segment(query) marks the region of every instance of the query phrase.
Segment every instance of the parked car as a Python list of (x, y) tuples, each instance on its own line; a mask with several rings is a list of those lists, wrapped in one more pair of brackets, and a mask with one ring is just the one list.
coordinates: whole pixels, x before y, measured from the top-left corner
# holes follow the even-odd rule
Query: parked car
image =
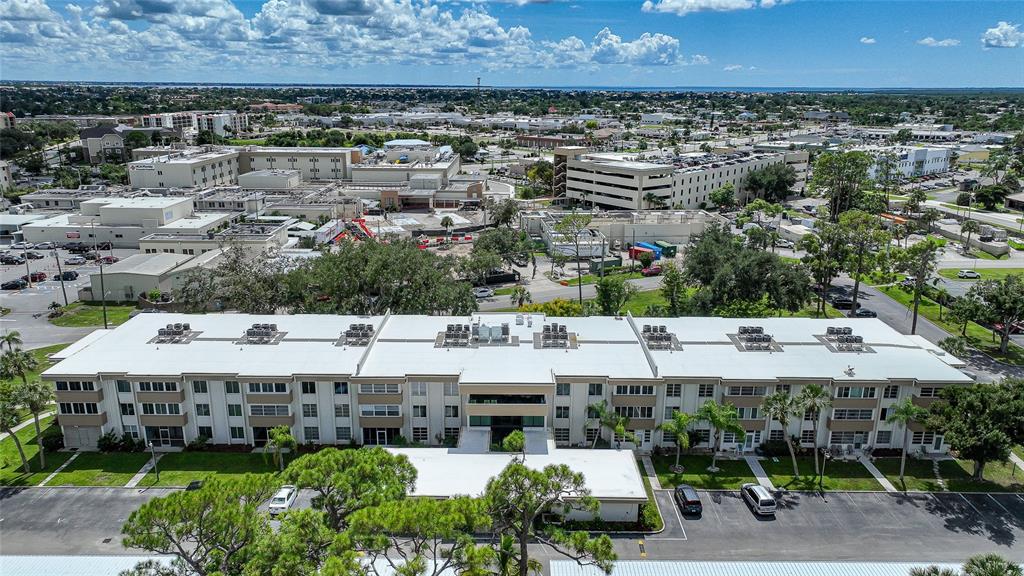
[[(838, 310), (852, 310), (854, 307), (854, 303), (852, 298), (844, 297), (834, 297), (831, 302), (833, 307)], [(862, 305), (858, 302), (855, 306), (859, 309)]]
[(98, 259), (100, 262), (107, 265), (115, 263), (119, 261), (119, 258), (115, 256), (104, 256)]
[[(1024, 332), (1024, 322), (1011, 323), (1009, 333), (1012, 334), (1018, 334)], [(993, 327), (996, 331), (1001, 333), (1004, 328), (1004, 323), (994, 323)]]
[(16, 250), (26, 250), (34, 248), (35, 246), (33, 243), (21, 241), (16, 243), (11, 244), (10, 248)]
[(65, 271), (62, 273), (53, 275), (51, 280), (58, 281), (63, 280), (68, 281), (75, 280), (79, 277), (79, 273), (75, 271)]
[(774, 516), (777, 508), (777, 502), (767, 489), (758, 484), (750, 483), (742, 484), (741, 491), (743, 497), (751, 507), (755, 514), (762, 516)]
[(868, 309), (859, 307), (853, 314), (854, 317), (863, 318), (876, 318), (878, 314), (873, 311)]
[(20, 265), (25, 263), (25, 259), (23, 257), (13, 254), (5, 254), (0, 257), (0, 264), (9, 265)]
[(38, 272), (32, 272), (28, 274), (21, 276), (22, 280), (34, 282), (41, 282), (47, 280), (47, 274), (44, 272)]
[(106, 242), (101, 242), (97, 243), (94, 245), (94, 249), (99, 250), (111, 250), (112, 248), (112, 244), (108, 241)]
[(957, 272), (957, 278), (964, 279), (981, 279), (981, 274), (973, 270), (962, 269)]
[(901, 286), (905, 288), (913, 288), (916, 282), (916, 276), (906, 276), (900, 283)]
[(662, 267), (657, 265), (652, 265), (652, 266), (642, 269), (641, 274), (646, 277), (659, 276), (662, 272)]
[(485, 287), (472, 288), (472, 292), (475, 297), (479, 299), (493, 297), (495, 293), (493, 289)]
[(75, 255), (67, 258), (64, 263), (67, 265), (81, 265), (86, 263), (86, 258), (80, 255)]
[(203, 480), (193, 480), (185, 487), (185, 491), (192, 491), (200, 489), (203, 485)]
[(62, 245), (62, 248), (69, 251), (73, 253), (83, 251), (88, 249), (82, 242), (76, 241), (67, 242)]
[(35, 249), (40, 250), (51, 250), (57, 248), (56, 244), (52, 242), (40, 242), (35, 245)]
[(298, 493), (297, 488), (293, 485), (283, 485), (271, 500), (268, 509), (271, 515), (275, 516), (288, 510), (294, 502)]
[(81, 255), (87, 260), (91, 261), (95, 261), (100, 259), (100, 253), (92, 251), (87, 251)]
[(0, 289), (5, 290), (20, 290), (27, 287), (28, 283), (26, 281), (19, 278), (0, 284)]
[(24, 254), (25, 257), (31, 260), (36, 260), (45, 258), (44, 255), (34, 251), (26, 251)]
[(702, 515), (702, 503), (695, 489), (689, 485), (682, 484), (676, 487), (674, 493), (675, 499), (683, 514), (687, 514)]
[(783, 238), (779, 238), (774, 243), (776, 247), (790, 249), (794, 248), (795, 244), (791, 241)]

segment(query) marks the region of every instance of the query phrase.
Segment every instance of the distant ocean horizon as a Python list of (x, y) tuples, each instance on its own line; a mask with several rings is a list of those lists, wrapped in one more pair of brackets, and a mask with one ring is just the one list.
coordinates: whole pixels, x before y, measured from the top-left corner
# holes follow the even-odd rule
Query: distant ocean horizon
[[(620, 92), (729, 92), (752, 93), (784, 93), (789, 92), (812, 93), (909, 93), (1024, 92), (1024, 87), (839, 87), (817, 86), (649, 86), (551, 85), (481, 85), (480, 89), (495, 90), (540, 90), (574, 92), (584, 91), (593, 92), (601, 91)], [(146, 82), (19, 80), (0, 80), (0, 84), (43, 84), (54, 85), (61, 84), (91, 86), (121, 86), (183, 88), (308, 88), (447, 89), (476, 89), (477, 85), (441, 84), (398, 84), (394, 83), (374, 84), (351, 83), (241, 83), (219, 82), (215, 83), (193, 82)]]

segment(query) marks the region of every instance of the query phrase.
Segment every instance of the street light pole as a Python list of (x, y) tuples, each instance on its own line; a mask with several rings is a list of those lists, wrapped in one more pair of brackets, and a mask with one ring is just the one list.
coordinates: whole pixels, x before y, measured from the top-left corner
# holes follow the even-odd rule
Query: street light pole
[(23, 256), (25, 261), (26, 271), (26, 276), (27, 286), (30, 287), (32, 286), (32, 274), (30, 270), (29, 263), (28, 250), (27, 244), (23, 250)]
[(57, 264), (58, 272), (58, 277), (60, 281), (65, 307), (69, 304), (66, 292), (63, 273), (61, 267), (60, 261), (59, 254), (55, 248), (51, 253), (55, 258)]
[(151, 440), (149, 443), (149, 449), (150, 447), (153, 463), (153, 468), (155, 472), (156, 478), (156, 482), (159, 483), (159, 471), (157, 463), (157, 460), (155, 452), (155, 446)]

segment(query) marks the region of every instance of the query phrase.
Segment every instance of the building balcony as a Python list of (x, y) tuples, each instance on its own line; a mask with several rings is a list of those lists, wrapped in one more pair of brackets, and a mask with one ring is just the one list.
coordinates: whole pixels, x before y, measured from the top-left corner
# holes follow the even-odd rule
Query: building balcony
[(934, 397), (922, 397), (914, 394), (911, 398), (912, 404), (918, 407), (923, 408), (930, 408), (938, 398)]
[(766, 429), (767, 423), (766, 419), (742, 419), (738, 421), (745, 431), (750, 432), (762, 431)]
[(98, 403), (102, 402), (104, 396), (102, 389), (88, 391), (56, 391), (55, 396), (57, 402), (75, 402)]
[(878, 405), (879, 399), (877, 398), (834, 398), (832, 403), (833, 408), (874, 408)]
[(548, 414), (549, 408), (547, 404), (527, 403), (468, 403), (464, 405), (464, 410), (468, 416), (539, 416), (543, 417)]
[(839, 432), (868, 432), (874, 430), (875, 424), (875, 420), (837, 420), (829, 417), (827, 421), (827, 426), (830, 431)]
[(290, 404), (293, 398), (291, 389), (287, 392), (283, 393), (252, 393), (246, 392), (245, 395), (246, 402), (249, 404)]
[(172, 403), (179, 404), (185, 401), (185, 395), (183, 390), (169, 392), (137, 392), (136, 398), (138, 403)]
[(657, 396), (653, 395), (619, 395), (613, 394), (611, 400), (611, 404), (613, 407), (618, 406), (629, 406), (654, 407), (657, 403)]
[(105, 411), (98, 414), (59, 414), (56, 419), (61, 426), (65, 426), (98, 427), (105, 425), (107, 421), (107, 416)]
[(187, 413), (173, 415), (147, 415), (141, 414), (138, 416), (139, 422), (142, 426), (167, 427), (181, 427), (186, 425), (188, 421)]
[(724, 395), (722, 402), (731, 404), (736, 407), (743, 408), (760, 407), (763, 403), (765, 396), (761, 395)]

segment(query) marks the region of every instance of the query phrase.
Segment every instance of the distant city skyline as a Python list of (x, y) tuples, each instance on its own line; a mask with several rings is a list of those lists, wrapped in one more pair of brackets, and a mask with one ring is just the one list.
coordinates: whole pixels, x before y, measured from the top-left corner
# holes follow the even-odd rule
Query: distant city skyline
[(43, 80), (128, 82), (396, 84), (413, 85), (473, 85), (478, 77), (487, 86), (690, 87), (948, 88), (1024, 87), (1024, 10), (1019, 2), (742, 0), (552, 1), (299, 0), (0, 0), (0, 80)]

